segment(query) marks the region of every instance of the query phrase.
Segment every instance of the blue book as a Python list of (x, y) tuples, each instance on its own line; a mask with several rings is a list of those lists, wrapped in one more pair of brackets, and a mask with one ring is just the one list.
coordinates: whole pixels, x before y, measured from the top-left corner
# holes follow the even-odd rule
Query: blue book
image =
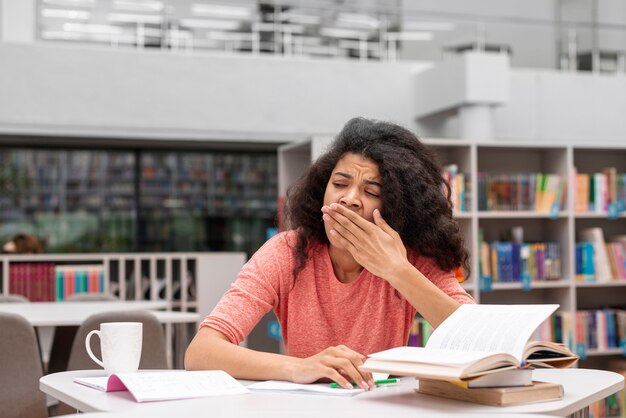
[(607, 348), (614, 348), (618, 346), (616, 336), (615, 312), (609, 308), (604, 310), (606, 328), (607, 338)]
[(582, 243), (583, 247), (582, 262), (583, 277), (585, 281), (591, 282), (595, 281), (595, 276), (594, 253), (594, 248), (592, 243), (588, 242)]
[(575, 247), (575, 277), (576, 281), (584, 281), (583, 268), (583, 243), (577, 243)]
[(515, 243), (511, 243), (511, 281), (519, 282), (521, 278), (521, 256), (520, 252), (521, 248), (520, 244)]

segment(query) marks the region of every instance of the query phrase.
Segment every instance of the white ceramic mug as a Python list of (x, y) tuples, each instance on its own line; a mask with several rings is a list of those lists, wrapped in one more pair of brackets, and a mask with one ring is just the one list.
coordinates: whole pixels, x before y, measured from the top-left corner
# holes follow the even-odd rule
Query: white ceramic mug
[[(85, 340), (86, 349), (89, 356), (109, 374), (128, 372), (137, 372), (140, 361), (142, 346), (142, 338), (143, 324), (140, 322), (110, 322), (110, 323), (100, 323), (100, 330), (93, 330), (89, 332)], [(100, 339), (100, 343), (102, 356), (102, 360), (98, 359), (93, 353), (90, 346), (90, 337), (96, 333)]]

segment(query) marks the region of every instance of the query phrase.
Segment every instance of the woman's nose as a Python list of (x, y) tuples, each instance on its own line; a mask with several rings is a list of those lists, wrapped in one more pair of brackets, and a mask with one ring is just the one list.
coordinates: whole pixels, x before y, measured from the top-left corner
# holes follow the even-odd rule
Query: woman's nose
[(340, 199), (340, 203), (347, 207), (352, 208), (356, 208), (360, 207), (360, 203), (361, 203), (357, 193), (354, 191), (349, 190)]

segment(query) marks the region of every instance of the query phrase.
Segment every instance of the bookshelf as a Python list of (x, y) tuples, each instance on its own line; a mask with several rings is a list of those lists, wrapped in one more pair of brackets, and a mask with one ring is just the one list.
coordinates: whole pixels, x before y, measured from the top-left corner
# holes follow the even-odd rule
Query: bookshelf
[[(246, 259), (245, 253), (237, 252), (191, 252), (189, 253), (118, 253), (45, 255), (22, 255), (0, 256), (0, 281), (2, 294), (8, 294), (12, 286), (13, 273), (16, 266), (54, 266), (59, 271), (101, 268), (102, 286), (89, 291), (108, 293), (116, 296), (121, 300), (165, 300), (170, 310), (195, 311), (205, 315), (209, 313), (222, 295), (236, 278)], [(34, 276), (41, 273), (33, 268), (30, 272), (34, 275), (22, 277), (26, 281), (39, 279)], [(78, 284), (71, 293), (88, 293)], [(62, 301), (65, 295), (50, 300)], [(68, 280), (76, 279), (76, 284), (80, 279), (72, 277)], [(53, 275), (53, 280), (58, 278)]]
[[(612, 280), (604, 282), (582, 282), (576, 280), (576, 245), (583, 229), (600, 228), (608, 242), (614, 235), (626, 235), (626, 212), (613, 213), (575, 212), (576, 173), (597, 173), (608, 167), (615, 167), (618, 173), (626, 173), (626, 143), (605, 144), (551, 143), (525, 141), (480, 141), (445, 139), (425, 139), (426, 143), (436, 152), (442, 165), (456, 164), (459, 171), (468, 176), (469, 204), (464, 212), (454, 211), (471, 255), (472, 273), (463, 286), (480, 303), (504, 304), (525, 303), (558, 303), (562, 313), (574, 319), (578, 310), (597, 310), (617, 306), (626, 309), (626, 280)], [(555, 242), (560, 249), (560, 267), (556, 279), (525, 282), (494, 282), (487, 286), (480, 279), (480, 236), (487, 242), (501, 240), (504, 233), (519, 226), (523, 231), (523, 242)], [(551, 174), (562, 180), (561, 207), (550, 207), (546, 210), (479, 210), (478, 194), (480, 172), (489, 175), (512, 175), (534, 173)], [(284, 196), (288, 187), (323, 150), (333, 139), (329, 137), (314, 137), (305, 141), (281, 146), (278, 151), (279, 196)], [(602, 350), (594, 349), (586, 350), (580, 366), (606, 368), (609, 360), (626, 354), (625, 349), (612, 347)]]

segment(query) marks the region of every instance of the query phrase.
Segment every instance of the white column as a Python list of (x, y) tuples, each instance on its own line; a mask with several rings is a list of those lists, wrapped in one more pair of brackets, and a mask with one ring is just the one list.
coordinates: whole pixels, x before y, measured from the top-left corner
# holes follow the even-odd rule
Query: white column
[(493, 117), (493, 106), (485, 104), (468, 104), (458, 107), (459, 137), (463, 139), (484, 140), (490, 140), (494, 139)]
[(36, 0), (0, 0), (0, 42), (21, 43), (33, 43), (36, 39)]

